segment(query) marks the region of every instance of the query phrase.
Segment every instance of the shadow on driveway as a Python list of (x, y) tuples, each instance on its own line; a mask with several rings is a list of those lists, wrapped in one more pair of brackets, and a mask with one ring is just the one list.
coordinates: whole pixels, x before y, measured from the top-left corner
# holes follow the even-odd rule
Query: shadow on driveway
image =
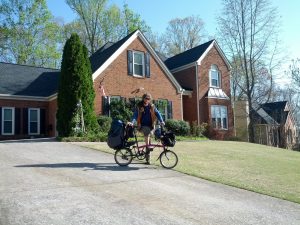
[(113, 163), (59, 163), (55, 164), (37, 164), (21, 165), (17, 165), (13, 167), (19, 167), (26, 168), (30, 167), (35, 168), (82, 168), (85, 170), (102, 170), (121, 171), (129, 171), (143, 169), (149, 167), (130, 167), (126, 166), (122, 167), (117, 165)]

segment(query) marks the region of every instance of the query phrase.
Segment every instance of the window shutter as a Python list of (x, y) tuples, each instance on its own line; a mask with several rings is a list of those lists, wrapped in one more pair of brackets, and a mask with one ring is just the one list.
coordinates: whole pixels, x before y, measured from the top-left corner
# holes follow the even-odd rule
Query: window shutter
[(168, 101), (167, 110), (168, 114), (167, 118), (170, 119), (174, 118), (173, 117), (173, 116), (172, 101)]
[(0, 136), (2, 133), (2, 109), (0, 106)]
[(47, 110), (43, 109), (40, 109), (40, 134), (45, 134), (46, 132), (45, 127), (46, 119), (46, 115), (45, 111)]
[(28, 134), (28, 108), (23, 108), (23, 134)]
[(150, 78), (150, 55), (147, 51), (145, 54), (145, 77)]
[(133, 52), (130, 50), (128, 50), (127, 53), (128, 67), (128, 75), (133, 75)]
[(109, 115), (109, 97), (102, 96), (102, 115), (110, 116)]
[(19, 108), (15, 108), (15, 134), (18, 135), (21, 133), (21, 122), (20, 124), (21, 118), (21, 109)]

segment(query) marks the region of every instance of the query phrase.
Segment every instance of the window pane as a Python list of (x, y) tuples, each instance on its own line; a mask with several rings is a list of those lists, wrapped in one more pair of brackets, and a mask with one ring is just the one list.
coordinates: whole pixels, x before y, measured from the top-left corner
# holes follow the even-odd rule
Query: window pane
[(10, 109), (4, 109), (4, 121), (12, 121), (12, 110)]
[(223, 128), (226, 129), (227, 129), (227, 118), (223, 118), (222, 121), (223, 119)]
[(4, 133), (12, 133), (12, 122), (10, 121), (4, 121)]
[(143, 58), (141, 53), (134, 53), (134, 63), (137, 64), (141, 64), (139, 65), (143, 64)]
[(212, 118), (212, 127), (215, 128), (216, 128), (216, 119), (214, 118)]
[(38, 119), (38, 115), (37, 110), (30, 110), (30, 121), (33, 121), (31, 122), (35, 121), (35, 123)]
[(218, 71), (211, 70), (211, 82), (212, 86), (220, 87), (219, 86), (219, 75)]
[(221, 118), (217, 118), (217, 127), (220, 128), (222, 127), (221, 122)]
[(134, 74), (139, 75), (141, 75), (142, 77), (143, 73), (143, 66), (141, 65), (136, 65), (135, 63), (134, 68)]
[(37, 122), (30, 122), (30, 133), (38, 133)]

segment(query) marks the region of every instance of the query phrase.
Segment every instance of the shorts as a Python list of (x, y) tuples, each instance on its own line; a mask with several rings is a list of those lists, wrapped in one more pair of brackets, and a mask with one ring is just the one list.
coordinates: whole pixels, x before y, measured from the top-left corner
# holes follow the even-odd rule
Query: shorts
[(143, 136), (150, 136), (148, 135), (152, 134), (153, 129), (152, 131), (151, 127), (145, 126), (141, 126), (142, 127), (138, 130), (145, 135)]

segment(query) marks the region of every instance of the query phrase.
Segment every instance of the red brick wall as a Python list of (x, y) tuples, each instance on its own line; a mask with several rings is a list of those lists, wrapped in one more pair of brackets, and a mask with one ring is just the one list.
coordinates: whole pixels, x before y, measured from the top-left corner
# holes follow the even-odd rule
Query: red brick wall
[(197, 121), (197, 93), (196, 88), (197, 90), (196, 83), (196, 70), (194, 66), (178, 72), (173, 73), (174, 76), (181, 85), (184, 88), (188, 88), (193, 90), (192, 96), (183, 96), (183, 118), (185, 121), (189, 121), (191, 124), (193, 121)]
[[(146, 52), (147, 50), (139, 38), (137, 38), (130, 44), (128, 48), (119, 55), (94, 81), (94, 87), (96, 92), (95, 103), (95, 110), (97, 115), (102, 113), (102, 95), (99, 89), (100, 82), (102, 81), (106, 95), (110, 96), (114, 95), (129, 98), (137, 97), (141, 97), (144, 92), (150, 92), (154, 100), (155, 99), (167, 99), (172, 101), (173, 107), (173, 119), (181, 119), (181, 96), (177, 93), (177, 89), (171, 82), (165, 73), (153, 57), (151, 54), (150, 61), (150, 78), (139, 78), (128, 75), (127, 68), (127, 50), (134, 50)], [(137, 93), (132, 93), (140, 87), (144, 88), (144, 91)]]
[[(0, 135), (0, 140), (17, 139), (28, 138), (29, 136), (30, 135), (24, 134), (23, 127), (23, 108), (36, 108), (45, 109), (45, 120), (46, 118), (45, 124), (45, 128), (46, 136), (50, 136), (51, 137), (55, 135), (54, 130), (54, 129), (52, 129), (52, 131), (48, 130), (50, 124), (52, 124), (54, 124), (55, 120), (56, 103), (56, 99), (50, 102), (44, 101), (20, 100), (16, 100), (0, 99), (0, 107), (12, 107), (19, 108), (21, 109), (20, 114), (20, 134), (18, 135)], [(52, 125), (53, 128), (55, 127)]]
[(212, 64), (218, 65), (218, 69), (221, 74), (221, 88), (226, 94), (229, 98), (231, 97), (230, 86), (230, 72), (226, 64), (215, 47), (213, 47), (202, 61), (200, 66), (198, 67), (199, 79), (199, 87), (200, 109), (200, 121), (203, 122), (208, 121), (210, 125), (211, 117), (211, 105), (222, 105), (227, 106), (228, 116), (228, 130), (215, 130), (211, 128), (209, 130), (209, 134), (211, 138), (219, 139), (223, 139), (232, 136), (234, 127), (233, 120), (233, 114), (231, 102), (230, 100), (212, 99), (207, 99), (207, 93), (209, 89), (210, 84), (209, 77), (209, 71)]

